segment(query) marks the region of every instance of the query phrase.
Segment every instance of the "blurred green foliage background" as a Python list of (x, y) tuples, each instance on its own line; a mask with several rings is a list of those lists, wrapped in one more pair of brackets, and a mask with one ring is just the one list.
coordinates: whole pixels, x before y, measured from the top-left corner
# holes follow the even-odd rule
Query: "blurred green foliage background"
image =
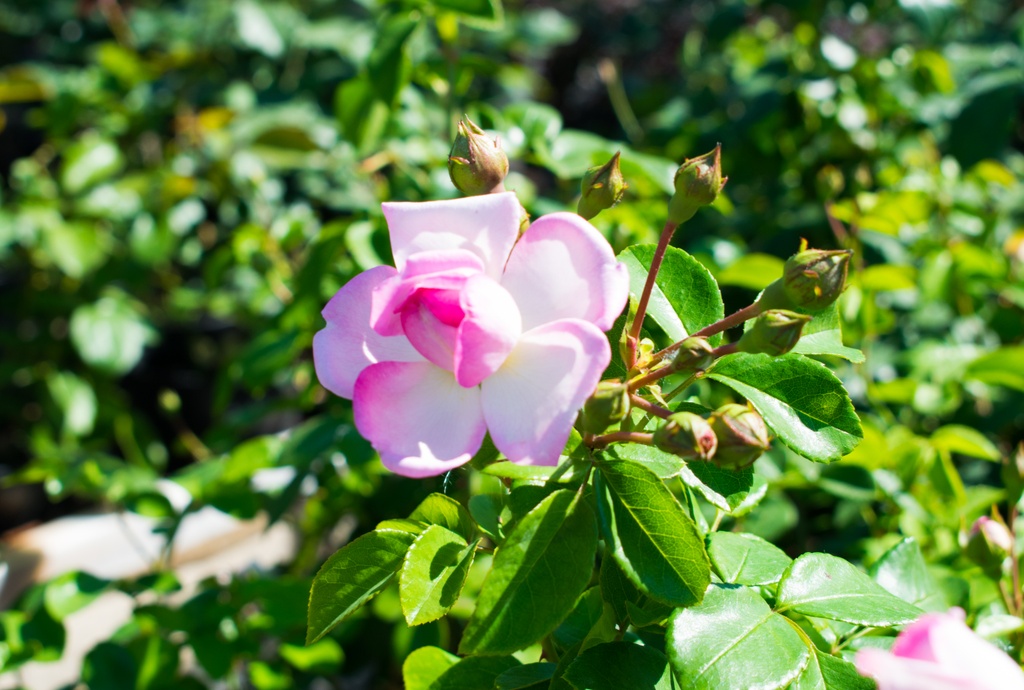
[[(959, 534), (979, 515), (1016, 505), (1021, 493), (1013, 452), (1024, 437), (1024, 7), (1018, 0), (791, 0), (520, 2), (493, 0), (240, 0), (0, 0), (0, 453), (0, 529), (94, 504), (121, 507), (162, 519), (172, 535), (182, 516), (157, 488), (169, 476), (190, 491), (193, 504), (292, 522), (301, 535), (299, 554), (284, 572), (248, 573), (225, 585), (212, 582), (185, 605), (141, 605), (131, 623), (89, 655), (84, 672), (90, 688), (123, 687), (389, 688), (400, 687), (400, 662), (419, 644), (445, 645), (457, 632), (447, 620), (409, 630), (388, 594), (317, 647), (302, 649), (309, 578), (338, 543), (331, 530), (347, 515), (360, 534), (382, 519), (405, 515), (427, 492), (442, 490), (462, 496), (482, 479), (467, 470), (434, 480), (410, 481), (387, 475), (352, 426), (350, 404), (328, 395), (315, 381), (309, 347), (326, 300), (356, 272), (390, 260), (380, 201), (454, 197), (444, 164), (455, 123), (464, 113), (499, 136), (514, 165), (507, 183), (533, 215), (574, 207), (581, 173), (621, 149), (628, 199), (594, 220), (617, 249), (658, 236), (675, 166), (722, 141), (727, 199), (688, 223), (675, 242), (704, 262), (724, 287), (728, 308), (746, 305), (778, 272), (804, 236), (815, 246), (856, 248), (856, 266), (841, 308), (847, 340), (868, 354), (863, 365), (835, 363), (864, 420), (866, 438), (855, 453), (834, 466), (817, 467), (779, 448), (757, 464), (770, 492), (743, 525), (793, 553), (822, 549), (868, 564), (902, 536), (915, 536), (956, 603), (975, 615), (1000, 612), (999, 592), (960, 555)], [(61, 655), (63, 611), (46, 605), (42, 585), (1, 616), (0, 670)], [(174, 578), (153, 577), (137, 582), (79, 584), (87, 591), (116, 586), (134, 593), (172, 591)], [(284, 467), (288, 480), (268, 489), (251, 481), (256, 471)], [(192, 646), (201, 673), (187, 672), (177, 653)]]

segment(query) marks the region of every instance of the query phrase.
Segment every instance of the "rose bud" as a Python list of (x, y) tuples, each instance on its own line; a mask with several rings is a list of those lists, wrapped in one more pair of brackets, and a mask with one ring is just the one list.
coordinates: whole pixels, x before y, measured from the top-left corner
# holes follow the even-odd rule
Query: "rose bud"
[(668, 210), (668, 221), (677, 225), (689, 220), (700, 207), (709, 205), (715, 201), (727, 180), (721, 175), (720, 144), (711, 152), (685, 161), (678, 169), (674, 178), (675, 192), (670, 200)]
[(588, 220), (618, 203), (622, 198), (628, 185), (626, 183), (619, 168), (619, 161), (620, 153), (616, 152), (608, 163), (588, 169), (581, 182), (581, 191), (582, 195), (577, 208), (577, 214)]
[(596, 391), (583, 405), (583, 431), (590, 434), (599, 434), (610, 426), (623, 420), (628, 415), (630, 408), (630, 397), (627, 385), (619, 381), (610, 380), (599, 382)]
[(688, 337), (681, 342), (672, 362), (672, 366), (675, 371), (704, 371), (713, 363), (714, 359), (713, 349), (706, 338), (700, 337)]
[(708, 421), (717, 438), (718, 446), (714, 459), (715, 463), (724, 469), (738, 470), (749, 466), (770, 447), (769, 432), (762, 417), (749, 406), (734, 404), (727, 404), (714, 411)]
[(497, 139), (490, 140), (483, 130), (467, 118), (464, 122), (459, 120), (457, 134), (448, 158), (448, 168), (451, 179), (456, 188), (466, 196), (476, 196), (504, 190), (499, 188), (509, 171), (509, 162)]
[(661, 450), (688, 459), (707, 461), (715, 455), (718, 443), (717, 438), (707, 420), (697, 414), (689, 412), (679, 412), (670, 416), (665, 424), (656, 430), (653, 437), (654, 445)]
[(782, 355), (792, 350), (800, 339), (803, 327), (813, 317), (786, 310), (772, 308), (758, 316), (737, 343), (737, 351), (755, 354), (768, 354), (774, 356)]
[(800, 252), (787, 259), (784, 270), (784, 275), (766, 288), (757, 302), (764, 309), (782, 308), (811, 312), (821, 311), (836, 301), (845, 288), (851, 250), (823, 250), (802, 248)]
[(1002, 573), (1002, 564), (1013, 549), (1013, 536), (1007, 527), (1002, 523), (986, 516), (982, 516), (976, 520), (970, 531), (964, 551), (965, 555), (972, 561), (978, 565), (989, 575), (994, 578), (1000, 577)]

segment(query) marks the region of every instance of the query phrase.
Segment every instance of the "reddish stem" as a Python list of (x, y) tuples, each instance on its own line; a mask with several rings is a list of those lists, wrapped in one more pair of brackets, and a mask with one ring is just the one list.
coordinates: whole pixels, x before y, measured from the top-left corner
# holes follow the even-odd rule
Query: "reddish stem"
[(636, 363), (636, 353), (642, 326), (655, 281), (663, 259), (673, 235), (678, 225), (667, 221), (661, 234), (638, 304), (637, 310), (627, 340), (628, 351), (630, 360), (627, 364), (627, 369), (632, 369)]
[(593, 436), (587, 439), (587, 445), (596, 448), (601, 448), (615, 442), (631, 442), (649, 445), (653, 444), (653, 434), (640, 432), (628, 431), (619, 431), (600, 435)]
[(665, 419), (672, 415), (671, 411), (654, 404), (647, 400), (635, 394), (630, 394), (630, 399), (633, 406), (643, 410), (648, 413), (659, 417)]

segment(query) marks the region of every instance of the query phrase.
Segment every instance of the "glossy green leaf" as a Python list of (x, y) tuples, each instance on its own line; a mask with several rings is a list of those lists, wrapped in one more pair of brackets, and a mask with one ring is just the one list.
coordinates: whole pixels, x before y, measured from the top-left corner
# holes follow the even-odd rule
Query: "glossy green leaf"
[(691, 462), (681, 469), (679, 475), (681, 480), (688, 486), (696, 491), (715, 507), (731, 515), (742, 515), (757, 505), (767, 492), (767, 480), (755, 474), (752, 467), (736, 470), (721, 468), (710, 462)]
[(68, 147), (65, 153), (61, 175), (61, 181), (65, 190), (71, 194), (76, 194), (97, 183), (110, 178), (121, 170), (125, 163), (121, 150), (115, 142), (89, 132), (81, 139)]
[(668, 479), (681, 473), (686, 466), (686, 461), (678, 456), (660, 450), (652, 446), (634, 443), (615, 444), (606, 451), (609, 456), (620, 459), (631, 461), (644, 466), (662, 479)]
[(842, 358), (854, 363), (861, 363), (865, 361), (865, 356), (861, 350), (844, 346), (842, 336), (838, 306), (838, 301), (822, 311), (814, 314), (812, 320), (804, 326), (800, 340), (791, 352), (799, 354), (812, 355), (828, 355)]
[(360, 537), (341, 548), (324, 563), (313, 580), (309, 602), (307, 628), (307, 644), (317, 641), (387, 586), (399, 570), (407, 552), (416, 536), (405, 531), (372, 531)]
[(791, 610), (804, 615), (875, 627), (889, 627), (906, 624), (914, 620), (922, 613), (921, 609), (891, 594), (850, 563), (832, 555), (820, 553), (807, 553), (796, 559), (785, 572), (778, 586), (776, 601), (776, 611)]
[(604, 603), (600, 587), (591, 587), (579, 598), (570, 614), (563, 620), (551, 635), (551, 640), (563, 649), (567, 649), (583, 642), (587, 635), (602, 616)]
[(824, 366), (801, 355), (791, 354), (779, 357), (738, 353), (722, 359), (707, 376), (728, 386), (747, 398), (763, 417), (774, 433), (795, 452), (817, 462), (833, 462), (853, 450), (863, 436), (859, 419), (840, 380)]
[(876, 686), (874, 681), (859, 674), (854, 665), (842, 659), (829, 654), (816, 648), (812, 648), (812, 653), (807, 666), (790, 687), (790, 690), (873, 690)]
[(282, 659), (295, 668), (301, 671), (321, 675), (327, 675), (337, 672), (344, 660), (344, 653), (337, 641), (328, 636), (311, 645), (302, 645), (283, 643), (278, 647), (278, 652)]
[(429, 690), (438, 679), (449, 669), (460, 661), (459, 657), (437, 647), (426, 646), (418, 648), (411, 652), (402, 665), (402, 677), (404, 690)]
[(1024, 391), (1024, 346), (1005, 346), (976, 359), (967, 366), (965, 374), (967, 378), (977, 380), (987, 384), (1004, 386), (1020, 391)]
[(496, 678), (494, 685), (494, 690), (523, 690), (532, 689), (541, 690), (548, 687), (548, 683), (556, 671), (557, 664), (550, 662), (535, 662), (511, 668)]
[(550, 494), (517, 523), (495, 555), (492, 567), (479, 595), (476, 609), (465, 630), (460, 646), (460, 654), (496, 654), (511, 653), (534, 643), (552, 631), (569, 613), (591, 578), (597, 546), (596, 521), (590, 507), (573, 492), (562, 490)]
[[(648, 316), (654, 319), (673, 341), (677, 341), (724, 317), (724, 304), (715, 280), (703, 265), (683, 250), (670, 246), (665, 254), (648, 306)], [(628, 268), (630, 279), (630, 295), (637, 300), (641, 294), (655, 250), (655, 245), (634, 245), (621, 252), (618, 257)], [(722, 337), (718, 334), (709, 340), (716, 345)]]
[(501, 22), (503, 15), (501, 0), (429, 0), (437, 8), (455, 12), (464, 17), (476, 20), (482, 20), (489, 25), (494, 25)]
[(779, 581), (783, 573), (792, 561), (783, 551), (769, 542), (754, 535), (746, 533), (717, 532), (708, 536), (707, 552), (716, 573), (724, 582), (749, 586), (774, 584)]
[(890, 593), (926, 611), (945, 611), (949, 606), (942, 588), (928, 569), (917, 541), (912, 538), (906, 538), (887, 551), (871, 568), (869, 572), (874, 581)]
[(468, 544), (463, 537), (437, 524), (428, 527), (418, 536), (409, 549), (401, 569), (399, 579), (400, 600), (406, 621), (410, 626), (423, 624), (440, 618), (456, 603), (475, 555), (476, 543)]
[(784, 688), (799, 675), (809, 661), (810, 652), (793, 626), (783, 617), (774, 613), (760, 596), (750, 588), (727, 585), (713, 585), (708, 590), (701, 605), (678, 610), (672, 619), (666, 641), (667, 653), (681, 686), (693, 690), (747, 690), (751, 688), (774, 690)]
[(943, 426), (935, 430), (929, 440), (932, 445), (940, 450), (993, 461), (999, 461), (1003, 455), (998, 448), (983, 434), (977, 430), (967, 426), (951, 424)]
[(503, 540), (502, 523), (502, 513), (505, 507), (503, 497), (493, 494), (479, 494), (471, 497), (468, 503), (469, 510), (480, 530), (496, 543), (500, 544)]
[(651, 647), (623, 642), (610, 642), (591, 647), (579, 654), (566, 671), (565, 678), (576, 690), (621, 690), (627, 688), (641, 688), (653, 690), (673, 690), (678, 687), (673, 679), (667, 656)]
[(69, 615), (89, 605), (105, 592), (110, 584), (108, 580), (97, 578), (87, 573), (75, 571), (66, 573), (47, 583), (44, 592), (44, 602), (47, 609), (54, 620), (61, 621)]
[(445, 671), (429, 686), (429, 690), (480, 690), (484, 688), (494, 688), (497, 679), (504, 673), (511, 669), (521, 666), (521, 662), (511, 656), (470, 656), (462, 659)]
[(757, 253), (751, 253), (742, 255), (717, 274), (717, 280), (720, 285), (728, 285), (742, 287), (755, 290), (762, 290), (782, 275), (785, 264), (784, 260), (772, 255)]
[(438, 493), (432, 493), (417, 506), (409, 515), (409, 519), (443, 527), (461, 536), (468, 541), (476, 537), (476, 524), (468, 510), (460, 503), (448, 496)]
[(602, 533), (613, 557), (626, 574), (643, 592), (660, 601), (673, 606), (684, 606), (699, 602), (710, 580), (710, 564), (704, 547), (703, 538), (694, 522), (658, 476), (646, 467), (628, 460), (606, 459), (599, 462), (600, 473), (595, 483)]

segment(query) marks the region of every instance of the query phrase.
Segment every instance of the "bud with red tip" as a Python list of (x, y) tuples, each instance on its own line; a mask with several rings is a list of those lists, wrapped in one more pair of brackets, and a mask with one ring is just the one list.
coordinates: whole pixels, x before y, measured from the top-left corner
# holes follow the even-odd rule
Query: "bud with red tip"
[(585, 219), (590, 220), (602, 211), (612, 207), (620, 201), (625, 192), (627, 185), (619, 168), (620, 153), (616, 152), (608, 163), (588, 169), (583, 178), (581, 185), (581, 191), (582, 195), (577, 208), (577, 213)]
[(717, 438), (718, 447), (713, 461), (721, 468), (734, 470), (743, 469), (751, 464), (770, 447), (769, 432), (762, 417), (754, 410), (748, 406), (735, 404), (727, 404), (714, 411), (708, 421)]
[(451, 180), (457, 189), (467, 196), (480, 195), (498, 191), (509, 171), (509, 162), (497, 139), (491, 141), (482, 129), (467, 118), (464, 122), (459, 120), (457, 134), (448, 158), (448, 167)]
[(685, 161), (678, 169), (674, 178), (675, 192), (669, 202), (668, 221), (677, 225), (689, 220), (700, 207), (712, 204), (717, 198), (728, 178), (721, 176), (720, 144), (711, 152)]
[(808, 249), (805, 242), (800, 251), (786, 261), (784, 275), (766, 288), (757, 302), (764, 309), (791, 309), (809, 312), (817, 312), (826, 308), (836, 301), (845, 288), (851, 250), (828, 250)]
[(679, 412), (670, 416), (665, 424), (655, 431), (653, 438), (654, 445), (661, 450), (683, 458), (705, 461), (709, 460), (715, 455), (718, 445), (718, 440), (707, 420), (696, 414), (689, 412)]
[(737, 351), (755, 354), (768, 354), (774, 356), (785, 354), (792, 350), (800, 339), (803, 327), (813, 317), (787, 310), (771, 309), (758, 316), (737, 343)]

